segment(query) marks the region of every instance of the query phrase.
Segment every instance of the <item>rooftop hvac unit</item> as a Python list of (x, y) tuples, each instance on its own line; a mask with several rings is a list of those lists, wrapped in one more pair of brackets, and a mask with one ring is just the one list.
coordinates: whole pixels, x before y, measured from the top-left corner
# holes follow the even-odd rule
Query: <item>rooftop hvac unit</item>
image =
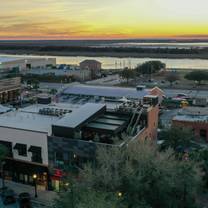
[(147, 87), (144, 85), (138, 85), (137, 87), (136, 85), (136, 90), (139, 91), (141, 91), (145, 89)]

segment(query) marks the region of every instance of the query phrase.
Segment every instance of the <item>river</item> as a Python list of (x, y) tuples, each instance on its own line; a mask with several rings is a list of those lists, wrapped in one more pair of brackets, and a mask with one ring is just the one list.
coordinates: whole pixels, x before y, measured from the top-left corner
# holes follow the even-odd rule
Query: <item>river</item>
[(37, 58), (41, 57), (50, 58), (56, 58), (57, 62), (57, 64), (78, 64), (82, 61), (86, 59), (95, 59), (101, 62), (102, 64), (102, 68), (105, 69), (117, 69), (125, 67), (130, 67), (132, 68), (147, 61), (152, 60), (159, 60), (165, 63), (167, 67), (168, 68), (191, 69), (195, 70), (196, 69), (208, 69), (208, 59), (171, 59), (167, 58), (167, 59), (162, 58), (156, 59), (158, 58), (125, 58), (105, 57), (95, 57), (75, 56), (45, 56), (25, 55), (8, 55), (0, 54), (1, 57), (14, 57), (18, 58), (20, 57)]

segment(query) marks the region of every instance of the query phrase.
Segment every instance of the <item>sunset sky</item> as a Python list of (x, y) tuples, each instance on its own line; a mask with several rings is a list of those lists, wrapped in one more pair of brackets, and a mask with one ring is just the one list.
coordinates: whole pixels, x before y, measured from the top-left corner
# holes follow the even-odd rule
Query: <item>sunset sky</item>
[(0, 0), (0, 39), (95, 39), (140, 38), (189, 37), (197, 37), (208, 38), (208, 0)]

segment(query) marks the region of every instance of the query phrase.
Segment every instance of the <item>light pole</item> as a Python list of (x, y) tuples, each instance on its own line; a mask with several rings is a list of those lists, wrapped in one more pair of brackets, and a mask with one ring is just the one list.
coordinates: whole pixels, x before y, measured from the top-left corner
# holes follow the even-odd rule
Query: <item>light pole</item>
[(37, 192), (37, 174), (33, 174), (33, 178), (35, 187), (35, 198), (37, 198), (38, 197)]

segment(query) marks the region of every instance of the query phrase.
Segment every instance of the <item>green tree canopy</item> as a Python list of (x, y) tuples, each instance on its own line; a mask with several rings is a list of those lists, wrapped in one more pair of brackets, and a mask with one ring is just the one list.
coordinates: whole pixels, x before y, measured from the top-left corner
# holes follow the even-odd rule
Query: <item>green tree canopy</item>
[(166, 68), (166, 64), (161, 62), (162, 61), (148, 61), (144, 63), (140, 65), (139, 64), (136, 68), (136, 72), (137, 70), (138, 74), (149, 74), (149, 75), (157, 72), (161, 70), (161, 69), (165, 69)]
[(110, 149), (99, 149), (97, 153), (96, 164), (94, 165), (88, 164), (81, 173), (79, 182), (69, 185), (69, 191), (64, 194), (62, 194), (56, 205), (57, 208), (61, 207), (64, 208), (111, 208), (154, 208), (158, 207), (171, 208), (191, 208), (196, 207), (196, 203), (195, 199), (200, 179), (196, 165), (190, 161), (179, 161), (173, 156), (173, 152), (169, 150), (164, 152), (159, 152), (155, 144), (151, 144), (146, 142), (136, 142), (128, 145), (125, 149), (112, 148)]
[(174, 82), (180, 79), (179, 75), (175, 72), (168, 72), (168, 73), (165, 78), (165, 81), (166, 79), (169, 83), (170, 82), (171, 87), (173, 83)]
[(193, 81), (197, 81), (199, 85), (200, 84), (201, 84), (202, 81), (208, 81), (208, 71), (196, 70), (194, 71), (193, 71), (185, 75), (185, 79), (191, 80)]
[(165, 149), (171, 148), (175, 151), (183, 151), (192, 147), (195, 145), (194, 140), (194, 136), (193, 132), (190, 131), (190, 129), (183, 129), (176, 127), (171, 127), (170, 129), (166, 129), (161, 132), (159, 138), (164, 141), (160, 148), (163, 150), (167, 150)]
[(135, 77), (135, 71), (131, 69), (126, 68), (120, 72), (120, 77), (123, 77), (121, 78), (126, 79), (127, 83), (130, 81), (128, 80)]

